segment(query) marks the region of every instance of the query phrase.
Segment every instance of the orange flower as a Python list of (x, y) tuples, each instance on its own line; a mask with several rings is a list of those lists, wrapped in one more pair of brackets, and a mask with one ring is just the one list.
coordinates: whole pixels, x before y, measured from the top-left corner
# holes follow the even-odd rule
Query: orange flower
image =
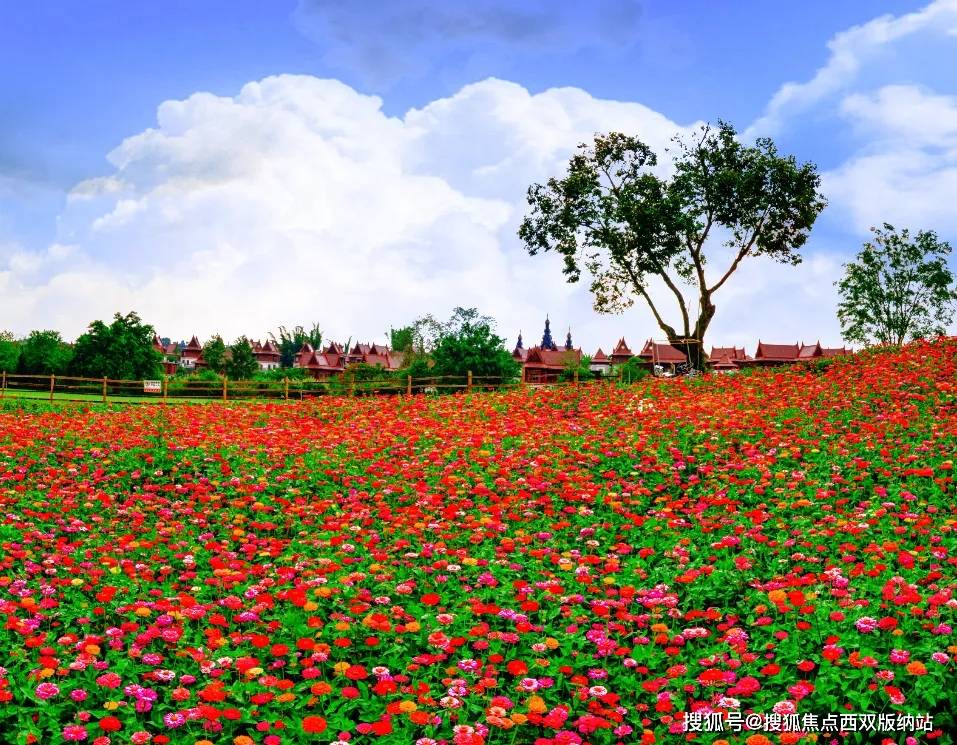
[(913, 661), (906, 665), (906, 671), (910, 674), (918, 676), (927, 675), (927, 670), (925, 666), (922, 662), (917, 661)]

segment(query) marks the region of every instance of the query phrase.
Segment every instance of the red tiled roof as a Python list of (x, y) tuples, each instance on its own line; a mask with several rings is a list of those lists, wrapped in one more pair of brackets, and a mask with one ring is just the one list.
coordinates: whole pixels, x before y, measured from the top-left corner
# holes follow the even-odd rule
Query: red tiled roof
[(822, 349), (819, 342), (812, 345), (801, 345), (798, 355), (798, 359), (810, 359), (822, 356)]
[(195, 335), (193, 335), (190, 341), (184, 349), (184, 351), (202, 351), (202, 346)]
[(339, 369), (336, 364), (332, 364), (325, 354), (313, 352), (312, 352), (306, 357), (304, 362), (300, 362), (299, 366), (308, 369), (323, 369), (330, 370)]
[(746, 353), (744, 348), (728, 347), (712, 347), (711, 353), (709, 355), (709, 359), (719, 359), (725, 357), (731, 360), (744, 360), (748, 359), (748, 355)]
[(759, 341), (754, 359), (759, 360), (792, 361), (797, 360), (800, 349), (798, 344), (769, 344)]
[(592, 362), (608, 362), (609, 360), (608, 356), (605, 354), (601, 348), (599, 348), (592, 358)]
[(383, 367), (388, 367), (388, 357), (384, 354), (370, 354), (365, 355), (364, 363), (371, 366), (379, 365)]
[(669, 344), (663, 344), (655, 342), (649, 339), (646, 343), (642, 351), (638, 356), (645, 359), (671, 364), (683, 363), (687, 361), (687, 356), (678, 349)]
[(847, 349), (846, 347), (836, 348), (826, 348), (822, 347), (821, 349), (823, 357), (830, 357), (843, 356), (851, 354), (851, 350)]
[(582, 353), (580, 349), (569, 350), (561, 349), (555, 350), (543, 349), (537, 346), (528, 350), (525, 362), (525, 367), (564, 369), (570, 364), (577, 364), (582, 359)]
[(726, 354), (718, 358), (717, 362), (712, 362), (712, 368), (718, 370), (723, 370), (738, 369), (739, 365), (727, 354)]
[(624, 356), (634, 356), (632, 352), (625, 341), (624, 337), (622, 337), (617, 344), (612, 353), (611, 357)]

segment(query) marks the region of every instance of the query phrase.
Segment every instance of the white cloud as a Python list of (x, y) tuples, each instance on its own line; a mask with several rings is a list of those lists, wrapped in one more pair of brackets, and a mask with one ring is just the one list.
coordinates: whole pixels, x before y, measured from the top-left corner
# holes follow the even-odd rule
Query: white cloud
[[(17, 331), (50, 326), (73, 338), (92, 320), (135, 309), (163, 334), (178, 338), (219, 332), (229, 339), (245, 333), (259, 338), (278, 325), (317, 322), (332, 338), (383, 338), (389, 326), (403, 324), (428, 311), (441, 316), (457, 305), (474, 306), (496, 318), (510, 344), (520, 328), (528, 344), (536, 341), (547, 312), (558, 336), (572, 323), (574, 340), (590, 352), (625, 335), (633, 345), (661, 333), (641, 305), (621, 317), (598, 317), (592, 310), (587, 284), (566, 285), (556, 256), (527, 257), (515, 234), (525, 208), (526, 185), (560, 173), (576, 145), (598, 131), (620, 129), (635, 133), (660, 150), (681, 127), (640, 104), (599, 100), (576, 88), (555, 89), (533, 95), (519, 85), (489, 78), (399, 118), (384, 115), (379, 98), (363, 95), (336, 81), (284, 75), (248, 84), (234, 97), (200, 94), (159, 106), (157, 126), (127, 139), (108, 156), (114, 171), (76, 186), (60, 219), (60, 243), (75, 247), (70, 251), (52, 250), (35, 260), (0, 261), (0, 316)], [(722, 294), (713, 340), (753, 341), (757, 336), (795, 338), (797, 327), (837, 342), (832, 306), (808, 328), (803, 289), (824, 281), (814, 263), (796, 270), (757, 262), (742, 273), (741, 298), (762, 303), (762, 314), (732, 310), (734, 279)], [(795, 292), (782, 302), (775, 283), (786, 276)]]
[(866, 145), (839, 167), (824, 175), (824, 187), (836, 208), (849, 214), (856, 229), (860, 230), (886, 222), (915, 229), (928, 228), (944, 231), (957, 231), (957, 217), (952, 208), (957, 195), (957, 98), (939, 94), (911, 85), (888, 85), (871, 94), (857, 93), (847, 96), (841, 104), (841, 112), (846, 121), (865, 138)]
[(804, 82), (790, 82), (782, 85), (769, 102), (764, 113), (744, 134), (749, 138), (758, 135), (773, 135), (788, 121), (831, 96), (838, 94), (854, 83), (865, 66), (872, 63), (894, 42), (919, 33), (927, 33), (953, 36), (957, 30), (957, 0), (936, 0), (918, 11), (898, 16), (885, 15), (839, 33), (827, 43), (830, 54), (825, 64), (816, 71), (812, 78)]

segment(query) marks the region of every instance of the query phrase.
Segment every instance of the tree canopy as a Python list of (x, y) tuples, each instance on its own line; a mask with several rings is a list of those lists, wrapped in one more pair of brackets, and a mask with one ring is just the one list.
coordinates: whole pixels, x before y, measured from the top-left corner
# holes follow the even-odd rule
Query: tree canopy
[(429, 373), (438, 376), (466, 376), (469, 370), (476, 376), (509, 379), (518, 376), (519, 366), (505, 346), (505, 341), (493, 333), (493, 322), (489, 317), (480, 315), (476, 309), (456, 308), (448, 322), (437, 324), (440, 330), (430, 354), (434, 365)]
[(254, 354), (252, 346), (246, 337), (242, 336), (229, 347), (229, 354), (225, 362), (225, 372), (228, 377), (235, 380), (247, 380), (253, 377), (259, 370), (259, 364)]
[(215, 335), (203, 345), (202, 357), (205, 362), (208, 369), (220, 375), (225, 374), (227, 348), (221, 336)]
[(20, 355), (21, 344), (11, 332), (5, 331), (0, 332), (0, 371), (11, 373), (17, 372)]
[(82, 377), (105, 377), (124, 380), (153, 379), (159, 374), (161, 355), (153, 346), (155, 332), (152, 326), (144, 323), (134, 311), (124, 316), (117, 312), (109, 325), (99, 320), (93, 321), (86, 332), (79, 337), (74, 345), (72, 362), (69, 368), (72, 374)]
[[(781, 156), (771, 139), (761, 137), (751, 146), (741, 144), (732, 125), (720, 121), (717, 127), (705, 126), (689, 139), (675, 139), (670, 177), (661, 177), (657, 154), (637, 137), (615, 132), (597, 136), (569, 160), (566, 176), (530, 186), (527, 197), (530, 209), (518, 232), (530, 255), (553, 251), (564, 257), (564, 272), (570, 283), (579, 281), (584, 270), (590, 275), (595, 310), (604, 313), (622, 312), (641, 297), (671, 343), (685, 348), (691, 360), (699, 363), (703, 339), (716, 311), (714, 296), (747, 257), (764, 256), (790, 265), (801, 262), (800, 250), (825, 202), (819, 191), (820, 178), (814, 163), (798, 163), (793, 156)], [(710, 246), (722, 238), (728, 262), (712, 273), (708, 257), (715, 258)], [(659, 298), (651, 296), (655, 282), (661, 282), (674, 310), (668, 312)], [(685, 338), (696, 343), (681, 344)]]
[(408, 352), (412, 349), (415, 336), (415, 328), (411, 325), (398, 328), (390, 328), (389, 337), (391, 350), (399, 352)]
[(949, 243), (939, 240), (935, 232), (922, 230), (912, 237), (907, 229), (898, 230), (886, 222), (882, 228), (872, 228), (873, 239), (864, 243), (855, 260), (844, 265), (846, 275), (837, 283), (841, 299), (837, 310), (843, 336), (848, 342), (866, 344), (874, 341), (883, 344), (902, 345), (905, 341), (944, 333), (953, 316), (954, 302), (957, 298), (954, 275), (948, 266), (947, 259), (952, 250)]
[(19, 372), (27, 374), (44, 375), (61, 375), (66, 373), (71, 361), (73, 352), (71, 347), (64, 342), (59, 332), (51, 330), (33, 330), (20, 346)]

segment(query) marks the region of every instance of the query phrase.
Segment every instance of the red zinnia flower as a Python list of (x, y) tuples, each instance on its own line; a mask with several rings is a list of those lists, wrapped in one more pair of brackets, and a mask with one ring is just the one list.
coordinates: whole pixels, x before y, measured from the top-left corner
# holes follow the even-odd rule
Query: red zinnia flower
[(311, 734), (319, 734), (325, 731), (327, 727), (327, 722), (322, 716), (307, 716), (302, 721), (302, 728), (304, 732)]
[(99, 726), (103, 731), (110, 732), (114, 732), (119, 731), (122, 727), (122, 722), (117, 717), (111, 716), (107, 716), (99, 721)]

